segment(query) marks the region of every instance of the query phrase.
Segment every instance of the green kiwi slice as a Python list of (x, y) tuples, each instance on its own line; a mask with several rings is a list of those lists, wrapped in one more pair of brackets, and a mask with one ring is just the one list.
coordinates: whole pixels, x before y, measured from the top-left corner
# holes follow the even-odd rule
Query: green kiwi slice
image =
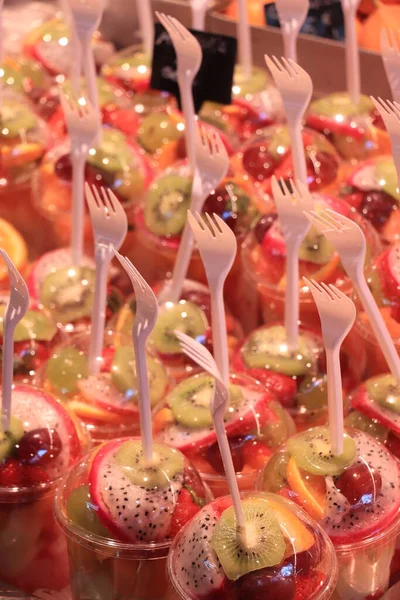
[(299, 249), (299, 259), (303, 261), (310, 262), (320, 265), (328, 263), (335, 251), (333, 247), (324, 235), (319, 232), (315, 227), (311, 227), (305, 238), (304, 238)]
[(50, 310), (55, 320), (63, 324), (75, 321), (91, 315), (95, 278), (95, 274), (94, 270), (88, 267), (65, 267), (49, 274), (45, 277), (40, 290), (40, 301), (44, 307)]
[(264, 491), (275, 493), (287, 486), (287, 480), (286, 476), (287, 468), (290, 458), (289, 452), (283, 452), (279, 451), (274, 454), (271, 457), (268, 461), (264, 469), (262, 479), (262, 487)]
[(396, 414), (400, 414), (400, 387), (393, 376), (389, 374), (381, 375), (368, 379), (365, 383), (368, 393), (372, 400), (376, 402), (382, 407)]
[[(16, 325), (14, 336), (14, 341), (17, 342), (34, 339), (38, 341), (51, 341), (55, 336), (57, 332), (57, 327), (45, 313), (37, 311), (28, 310), (21, 321)], [(3, 320), (6, 306), (2, 305), (0, 308), (0, 336), (3, 336)]]
[(186, 222), (187, 214), (190, 205), (192, 182), (191, 178), (174, 173), (169, 173), (153, 181), (146, 194), (144, 210), (144, 218), (146, 225), (151, 232), (158, 236), (179, 235), (182, 231)]
[(147, 152), (154, 153), (165, 144), (170, 141), (178, 140), (182, 136), (182, 132), (178, 129), (176, 125), (166, 113), (153, 113), (144, 118), (139, 128), (137, 138), (139, 143)]
[(290, 351), (286, 343), (286, 336), (285, 327), (278, 325), (268, 327), (263, 327), (256, 330), (248, 337), (242, 348), (242, 355), (245, 362), (250, 368), (266, 368), (284, 374), (291, 376), (297, 376), (304, 375), (312, 369), (313, 365), (313, 353), (311, 340), (300, 334), (298, 341), (298, 347), (296, 351)]
[[(133, 347), (127, 346), (121, 346), (116, 349), (111, 366), (111, 378), (113, 383), (120, 392), (128, 396), (130, 401), (137, 403), (138, 399), (137, 391), (138, 389), (135, 356)], [(150, 403), (153, 406), (160, 402), (168, 385), (168, 376), (162, 363), (146, 354), (146, 360), (149, 383), (150, 395)]]
[(389, 430), (375, 420), (367, 417), (360, 412), (355, 410), (350, 413), (345, 419), (345, 423), (346, 427), (352, 427), (356, 429), (360, 430), (368, 434), (384, 444), (387, 441)]
[[(24, 435), (24, 428), (21, 420), (11, 415), (9, 429), (5, 431), (0, 430), (0, 462), (6, 458), (11, 453), (13, 448)], [(1, 412), (0, 415), (1, 418)]]
[(100, 146), (90, 150), (87, 159), (88, 163), (102, 171), (113, 174), (119, 171), (127, 171), (132, 167), (133, 157), (133, 153), (126, 141), (124, 134), (116, 129), (108, 128), (103, 128), (102, 133), (102, 141)]
[(179, 341), (175, 334), (175, 329), (193, 338), (204, 336), (208, 327), (208, 323), (204, 311), (195, 304), (189, 301), (181, 301), (177, 303), (168, 303), (160, 310), (155, 327), (151, 335), (150, 339), (156, 351), (163, 354), (181, 354), (181, 349)]
[(84, 353), (74, 346), (69, 346), (57, 350), (48, 361), (46, 367), (46, 376), (49, 382), (57, 392), (63, 395), (68, 395), (77, 392), (79, 380), (88, 376), (88, 360)]
[(289, 439), (287, 443), (287, 449), (294, 458), (299, 467), (308, 472), (316, 475), (333, 476), (340, 475), (347, 467), (353, 463), (356, 457), (357, 448), (354, 440), (346, 432), (344, 435), (344, 442), (343, 453), (336, 456), (332, 454), (329, 429), (325, 427), (316, 427), (296, 435)]
[(6, 101), (1, 105), (0, 124), (0, 137), (9, 138), (15, 138), (20, 137), (24, 138), (26, 132), (37, 127), (38, 121), (34, 113), (27, 106), (14, 102)]
[(327, 403), (327, 377), (321, 375), (316, 377), (309, 375), (304, 378), (299, 387), (296, 401), (298, 407), (302, 406), (309, 410), (317, 410), (326, 407)]
[(264, 91), (268, 83), (268, 76), (266, 70), (257, 67), (253, 67), (250, 79), (240, 65), (236, 65), (234, 73), (233, 86), (233, 95), (240, 97), (244, 97), (249, 94), (252, 95)]
[(376, 166), (376, 177), (380, 184), (384, 192), (388, 194), (398, 202), (400, 201), (400, 195), (398, 189), (398, 183), (397, 174), (394, 162), (392, 158), (382, 157), (383, 158), (378, 158)]
[(128, 479), (135, 485), (142, 486), (150, 489), (167, 486), (175, 475), (184, 471), (184, 458), (182, 454), (174, 448), (158, 443), (153, 443), (153, 461), (149, 464), (145, 459), (142, 449), (142, 444), (140, 440), (129, 440), (121, 445), (115, 457), (116, 462), (124, 471)]
[(82, 485), (72, 491), (68, 499), (66, 509), (68, 518), (76, 525), (88, 532), (103, 537), (111, 537), (110, 533), (102, 524), (97, 515), (97, 507), (93, 505), (90, 494), (88, 485)]
[(242, 505), (245, 521), (244, 531), (239, 531), (233, 506), (225, 509), (215, 527), (211, 542), (212, 546), (218, 557), (227, 578), (233, 581), (250, 572), (279, 564), (283, 559), (286, 547), (285, 540), (280, 527), (278, 519), (266, 498), (254, 496), (242, 499)]
[(348, 94), (342, 92), (338, 92), (325, 96), (320, 99), (313, 101), (310, 106), (310, 112), (329, 117), (336, 117), (339, 113), (345, 117), (350, 117), (355, 115), (366, 114), (370, 113), (375, 108), (369, 96), (361, 95), (358, 105), (352, 103)]

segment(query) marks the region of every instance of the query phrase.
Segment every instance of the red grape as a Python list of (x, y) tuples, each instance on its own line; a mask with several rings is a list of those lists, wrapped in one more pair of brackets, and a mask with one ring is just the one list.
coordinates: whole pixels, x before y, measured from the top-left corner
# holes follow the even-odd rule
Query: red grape
[(266, 234), (273, 224), (277, 218), (277, 214), (271, 213), (270, 214), (262, 216), (257, 223), (254, 228), (254, 234), (259, 244), (261, 244)]
[(38, 428), (25, 433), (17, 445), (17, 455), (18, 459), (31, 465), (44, 465), (50, 462), (58, 456), (62, 449), (62, 442), (56, 430), (50, 430), (46, 428)]
[(349, 467), (339, 476), (335, 480), (335, 485), (347, 499), (352, 507), (360, 503), (364, 506), (373, 504), (377, 499), (380, 493), (382, 485), (382, 479), (380, 473), (372, 466), (358, 460), (356, 463)]
[[(243, 468), (244, 464), (244, 458), (242, 452), (242, 446), (246, 441), (246, 437), (233, 437), (228, 439), (230, 447), (235, 470), (236, 472), (240, 472)], [(225, 473), (218, 443), (215, 443), (207, 449), (206, 458), (214, 469), (219, 473), (223, 474)]]
[(250, 175), (257, 181), (261, 183), (272, 176), (276, 167), (276, 161), (273, 155), (269, 152), (264, 144), (257, 145), (252, 145), (243, 152), (242, 164), (246, 172)]
[(371, 222), (373, 226), (380, 230), (385, 224), (390, 217), (393, 210), (397, 209), (396, 201), (388, 193), (381, 191), (371, 191), (366, 193), (359, 209), (362, 215)]
[(291, 600), (295, 597), (296, 589), (295, 577), (292, 569), (290, 565), (284, 565), (283, 567), (277, 568), (266, 568), (250, 572), (238, 579), (233, 585), (235, 592), (235, 600)]
[(315, 152), (313, 151), (309, 153), (307, 160), (308, 182), (311, 190), (316, 190), (333, 182), (337, 178), (338, 163), (334, 155), (324, 151), (319, 151)]
[(215, 189), (208, 197), (204, 204), (203, 211), (211, 214), (215, 213), (222, 218), (233, 231), (235, 231), (236, 223), (238, 216), (232, 207), (230, 195), (227, 189), (223, 184), (219, 187)]
[(68, 152), (68, 154), (62, 155), (57, 161), (55, 165), (55, 173), (57, 177), (65, 181), (72, 181), (72, 166), (70, 156)]

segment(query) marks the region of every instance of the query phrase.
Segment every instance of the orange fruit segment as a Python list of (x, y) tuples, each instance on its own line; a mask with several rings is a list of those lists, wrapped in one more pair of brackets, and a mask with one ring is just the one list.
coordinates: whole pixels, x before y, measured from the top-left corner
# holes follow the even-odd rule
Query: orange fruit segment
[(169, 408), (163, 408), (157, 412), (153, 419), (153, 430), (154, 436), (160, 432), (168, 425), (174, 423), (174, 418), (172, 412)]
[[(5, 250), (19, 272), (24, 270), (26, 266), (28, 253), (26, 243), (18, 231), (9, 223), (3, 219), (0, 219), (0, 247)], [(0, 282), (4, 281), (8, 276), (8, 271), (5, 263), (1, 260), (0, 267)]]
[(114, 414), (108, 411), (94, 405), (88, 404), (79, 400), (71, 400), (68, 405), (69, 409), (73, 411), (77, 415), (83, 419), (88, 420), (92, 420), (104, 422), (109, 423), (121, 423), (124, 421), (124, 417), (120, 415)]
[(287, 545), (287, 549), (285, 555), (285, 559), (296, 552), (298, 554), (311, 548), (314, 543), (314, 536), (301, 520), (289, 509), (284, 506), (282, 501), (276, 501), (269, 497), (267, 502), (271, 504), (277, 517), (281, 527), (289, 539), (290, 538), (291, 543)]
[(4, 145), (1, 149), (1, 162), (3, 168), (9, 168), (21, 166), (40, 159), (43, 153), (43, 145), (32, 143), (22, 143), (13, 147)]
[(326, 489), (324, 477), (308, 473), (297, 466), (295, 459), (291, 457), (288, 463), (286, 472), (287, 480), (292, 491), (296, 493), (298, 501), (303, 506), (310, 516), (318, 521), (324, 517), (326, 501)]

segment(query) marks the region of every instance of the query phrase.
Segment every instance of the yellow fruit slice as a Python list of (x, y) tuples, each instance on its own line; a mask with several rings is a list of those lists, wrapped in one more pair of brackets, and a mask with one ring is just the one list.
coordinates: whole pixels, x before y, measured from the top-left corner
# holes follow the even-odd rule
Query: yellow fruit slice
[(287, 480), (291, 489), (297, 496), (298, 501), (300, 502), (310, 516), (318, 521), (324, 517), (326, 501), (326, 487), (324, 477), (308, 473), (297, 466), (295, 459), (292, 456), (288, 462), (286, 474)]
[(5, 145), (1, 147), (1, 159), (3, 168), (9, 168), (22, 166), (26, 164), (40, 159), (44, 152), (44, 149), (42, 145), (33, 143), (22, 143), (12, 147)]
[[(0, 247), (5, 250), (19, 272), (25, 269), (27, 262), (27, 255), (28, 255), (26, 243), (20, 234), (13, 226), (3, 219), (0, 219)], [(8, 270), (3, 260), (0, 264), (0, 282), (8, 277)]]
[(124, 421), (124, 417), (121, 415), (114, 414), (108, 411), (90, 404), (88, 404), (79, 400), (71, 400), (68, 405), (69, 409), (75, 413), (78, 416), (85, 420), (92, 420), (104, 422), (109, 423), (121, 423)]
[(278, 518), (281, 528), (284, 532), (286, 537), (290, 538), (290, 542), (287, 547), (285, 558), (289, 557), (295, 553), (299, 554), (299, 553), (307, 550), (313, 546), (314, 542), (314, 537), (310, 531), (300, 519), (289, 509), (285, 507), (283, 502), (269, 497), (268, 501), (272, 506)]

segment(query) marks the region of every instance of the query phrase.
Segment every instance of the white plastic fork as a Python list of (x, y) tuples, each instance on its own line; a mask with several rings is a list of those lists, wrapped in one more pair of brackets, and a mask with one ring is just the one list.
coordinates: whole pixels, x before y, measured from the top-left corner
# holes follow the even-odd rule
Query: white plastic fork
[(204, 31), (205, 27), (205, 19), (207, 11), (209, 4), (209, 0), (190, 0), (191, 9), (192, 13), (192, 29), (199, 31)]
[(89, 354), (89, 375), (98, 375), (101, 367), (102, 348), (106, 313), (107, 279), (108, 270), (115, 250), (119, 250), (126, 236), (128, 226), (126, 214), (119, 201), (110, 189), (101, 188), (101, 197), (95, 185), (91, 187), (86, 183), (85, 187), (86, 199), (89, 210), (94, 234), (96, 271), (94, 296), (92, 312)]
[(148, 57), (151, 59), (153, 52), (154, 30), (153, 18), (152, 13), (151, 0), (136, 0), (136, 6), (141, 32), (143, 48)]
[(158, 309), (157, 300), (151, 288), (145, 280), (133, 265), (129, 259), (114, 251), (116, 256), (128, 275), (132, 283), (134, 289), (136, 302), (136, 310), (132, 333), (138, 382), (141, 432), (143, 452), (146, 461), (151, 461), (153, 457), (153, 449), (152, 428), (150, 396), (148, 374), (146, 360), (146, 342), (156, 323), (158, 315)]
[(86, 159), (89, 150), (95, 140), (100, 127), (99, 115), (88, 101), (83, 97), (78, 99), (72, 90), (61, 92), (61, 101), (71, 142), (72, 184), (72, 208), (71, 249), (73, 264), (80, 265), (83, 253), (84, 197), (84, 175)]
[(395, 379), (400, 383), (400, 359), (388, 330), (374, 298), (367, 284), (364, 273), (364, 268), (366, 252), (366, 242), (364, 234), (358, 224), (346, 217), (328, 209), (318, 213), (314, 212), (305, 214), (335, 248), (339, 255), (343, 266), (352, 281), (370, 322), (372, 328), (388, 364), (390, 370)]
[(309, 10), (309, 0), (276, 0), (275, 4), (278, 15), (281, 30), (283, 38), (284, 50), (285, 57), (297, 62), (297, 53), (296, 46), (297, 38), (301, 28), (305, 21)]
[[(193, 213), (201, 212), (205, 201), (213, 189), (217, 188), (226, 175), (229, 165), (229, 159), (224, 145), (218, 133), (214, 132), (210, 136), (200, 124), (197, 129), (195, 140), (196, 172), (192, 190), (192, 196), (189, 210)], [(184, 280), (186, 276), (193, 249), (193, 232), (187, 220), (184, 228), (173, 270), (171, 279), (162, 290), (158, 297), (160, 303), (168, 301), (175, 302), (179, 300)]]
[(382, 118), (391, 140), (392, 153), (397, 175), (397, 181), (400, 182), (400, 104), (388, 100), (385, 102), (379, 97), (377, 101), (372, 95), (371, 99)]
[(393, 98), (396, 102), (400, 102), (400, 52), (398, 43), (396, 37), (396, 33), (391, 29), (382, 28), (381, 32), (380, 41), (381, 52), (384, 66), (391, 90)]
[(235, 259), (237, 248), (236, 237), (229, 227), (218, 215), (214, 214), (212, 219), (206, 212), (202, 220), (198, 212), (195, 216), (188, 210), (188, 220), (193, 233), (202, 259), (210, 290), (211, 302), (211, 317), (212, 321), (214, 353), (216, 358), (216, 363), (226, 386), (229, 381), (229, 362), (224, 301), (223, 296), (224, 283)]
[(3, 320), (2, 377), (2, 428), (3, 432), (8, 431), (10, 422), (13, 378), (14, 354), (14, 333), (17, 325), (25, 315), (29, 305), (29, 294), (27, 286), (24, 280), (7, 254), (6, 251), (0, 248), (0, 251), (6, 263), (10, 280), (10, 294)]
[(343, 398), (340, 359), (340, 348), (354, 323), (356, 312), (355, 306), (351, 299), (331, 284), (320, 283), (304, 278), (311, 292), (317, 307), (321, 321), (322, 335), (326, 353), (327, 368), (328, 406), (329, 422), (332, 452), (335, 456), (343, 453), (343, 438), (344, 434), (343, 415)]
[(346, 74), (347, 90), (353, 104), (358, 105), (360, 100), (361, 83), (360, 82), (360, 60), (357, 40), (356, 23), (356, 14), (360, 0), (341, 0), (342, 11), (344, 16), (345, 32), (346, 69)]
[(281, 63), (274, 55), (271, 59), (265, 54), (265, 61), (272, 75), (282, 97), (284, 107), (289, 131), (292, 150), (295, 178), (303, 183), (307, 186), (307, 171), (306, 162), (302, 138), (302, 121), (304, 114), (312, 95), (313, 87), (311, 79), (307, 72), (292, 60), (281, 59)]
[(282, 179), (279, 184), (274, 175), (272, 181), (272, 193), (278, 214), (286, 247), (286, 279), (285, 302), (285, 326), (288, 346), (291, 351), (297, 349), (299, 310), (299, 261), (298, 256), (300, 246), (310, 228), (310, 223), (304, 213), (313, 209), (313, 200), (307, 186), (298, 180), (294, 182), (290, 181), (292, 192)]
[(211, 401), (210, 407), (222, 459), (229, 489), (232, 499), (235, 512), (239, 535), (245, 532), (245, 520), (242, 508), (239, 489), (229, 444), (224, 424), (224, 418), (228, 407), (229, 395), (229, 391), (227, 385), (224, 381), (214, 360), (208, 349), (194, 339), (179, 331), (174, 331), (179, 340), (183, 352), (192, 360), (212, 376), (215, 380), (215, 384)]
[(158, 18), (167, 31), (174, 46), (177, 58), (177, 71), (178, 83), (185, 122), (185, 136), (186, 148), (190, 167), (194, 175), (196, 167), (195, 158), (195, 115), (192, 90), (193, 82), (199, 70), (202, 60), (202, 51), (199, 43), (195, 37), (176, 19), (163, 13), (155, 12)]

